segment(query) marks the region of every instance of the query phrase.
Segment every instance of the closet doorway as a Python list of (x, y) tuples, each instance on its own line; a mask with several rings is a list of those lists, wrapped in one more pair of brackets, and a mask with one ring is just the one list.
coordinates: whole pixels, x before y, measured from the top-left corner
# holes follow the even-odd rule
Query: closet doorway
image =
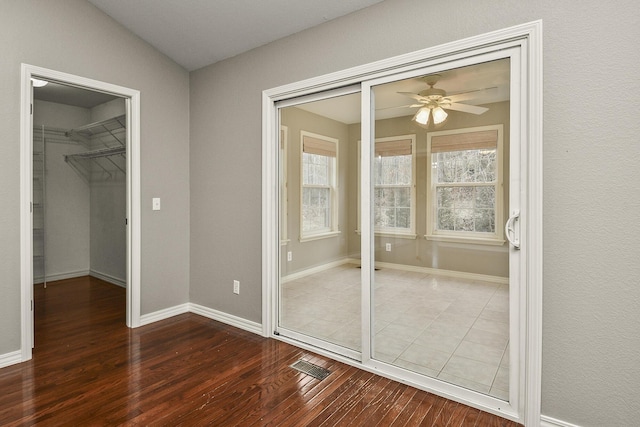
[(23, 64), (22, 82), (21, 147), (22, 170), (21, 201), (22, 283), (22, 359), (31, 359), (34, 343), (34, 286), (46, 287), (48, 282), (91, 276), (126, 289), (126, 324), (130, 327), (139, 326), (139, 217), (139, 93), (129, 89)]
[(34, 285), (42, 284), (45, 288), (49, 282), (85, 276), (94, 276), (116, 285), (126, 288), (126, 105), (124, 98), (40, 79), (34, 86), (33, 121), (33, 271)]

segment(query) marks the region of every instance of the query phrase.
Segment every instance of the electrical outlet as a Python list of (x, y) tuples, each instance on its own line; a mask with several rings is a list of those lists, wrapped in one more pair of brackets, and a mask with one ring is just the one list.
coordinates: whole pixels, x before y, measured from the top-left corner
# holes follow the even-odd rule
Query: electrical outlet
[(292, 261), (292, 253), (293, 252), (289, 251), (287, 253), (287, 261)]
[(238, 280), (234, 280), (233, 283), (233, 290), (234, 294), (239, 294), (240, 292), (240, 282)]
[(386, 243), (386, 251), (390, 252), (391, 250), (391, 243)]

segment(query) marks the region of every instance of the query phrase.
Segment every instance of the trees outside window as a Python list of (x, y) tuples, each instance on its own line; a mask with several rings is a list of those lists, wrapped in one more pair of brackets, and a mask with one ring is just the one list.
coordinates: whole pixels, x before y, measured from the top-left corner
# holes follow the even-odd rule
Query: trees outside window
[(374, 175), (374, 226), (376, 232), (396, 234), (415, 234), (415, 135), (405, 135), (395, 137), (375, 139)]
[(502, 124), (475, 128), (429, 133), (428, 138), (428, 151), (431, 169), (427, 198), (428, 211), (427, 238), (434, 240), (466, 240), (499, 244), (503, 243), (502, 216)]
[(337, 229), (337, 199), (336, 195), (337, 169), (337, 152), (338, 140), (331, 138), (302, 131), (301, 135), (302, 147), (301, 170), (301, 240), (308, 238), (315, 238), (333, 234)]

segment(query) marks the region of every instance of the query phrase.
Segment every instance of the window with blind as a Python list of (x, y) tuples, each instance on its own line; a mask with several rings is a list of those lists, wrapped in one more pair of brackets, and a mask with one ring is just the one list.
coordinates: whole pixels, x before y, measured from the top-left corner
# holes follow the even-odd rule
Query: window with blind
[(280, 128), (280, 158), (279, 167), (280, 189), (280, 242), (282, 246), (288, 242), (288, 232), (287, 228), (288, 224), (288, 192), (287, 171), (288, 127), (282, 125)]
[(503, 244), (502, 201), (502, 124), (475, 128), (429, 133), (427, 138), (431, 169), (430, 183), (427, 187), (427, 238), (434, 240), (461, 240), (473, 242)]
[(415, 234), (415, 135), (404, 135), (393, 137), (376, 139), (375, 144), (374, 171), (374, 226), (376, 232), (398, 234)]
[(301, 231), (300, 240), (311, 239), (334, 235), (337, 231), (337, 198), (336, 193), (338, 140), (324, 136), (302, 131), (301, 136), (302, 149), (301, 170)]

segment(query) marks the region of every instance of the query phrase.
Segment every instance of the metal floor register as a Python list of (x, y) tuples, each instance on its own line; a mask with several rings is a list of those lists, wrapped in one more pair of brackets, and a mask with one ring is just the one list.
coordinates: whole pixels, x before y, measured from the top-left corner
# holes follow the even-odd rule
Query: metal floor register
[(322, 380), (327, 377), (330, 373), (330, 371), (324, 368), (309, 362), (302, 360), (300, 360), (289, 366), (301, 372), (311, 376), (319, 380)]

